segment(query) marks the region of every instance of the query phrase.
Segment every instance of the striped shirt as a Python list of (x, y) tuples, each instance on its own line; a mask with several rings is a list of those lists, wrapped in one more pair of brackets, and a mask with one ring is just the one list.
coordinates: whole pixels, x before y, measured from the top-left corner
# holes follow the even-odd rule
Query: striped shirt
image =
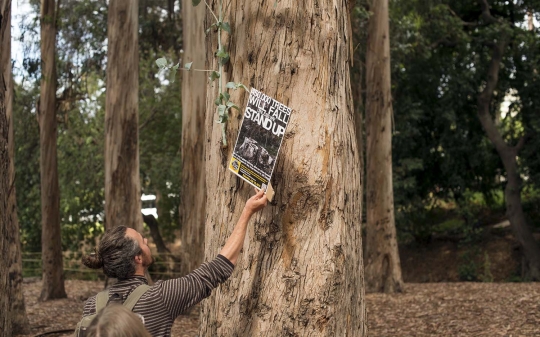
[[(229, 278), (232, 273), (234, 266), (229, 260), (222, 255), (218, 255), (213, 261), (204, 263), (190, 274), (181, 278), (163, 281), (158, 281), (144, 294), (133, 308), (133, 312), (143, 315), (146, 329), (153, 336), (170, 336), (174, 320), (184, 311), (210, 295), (212, 290)], [(146, 278), (139, 276), (134, 276), (127, 279), (121, 280), (109, 288), (109, 301), (123, 303), (133, 290), (142, 284), (147, 284)], [(83, 317), (95, 314), (96, 308), (96, 296), (88, 298), (83, 311)]]

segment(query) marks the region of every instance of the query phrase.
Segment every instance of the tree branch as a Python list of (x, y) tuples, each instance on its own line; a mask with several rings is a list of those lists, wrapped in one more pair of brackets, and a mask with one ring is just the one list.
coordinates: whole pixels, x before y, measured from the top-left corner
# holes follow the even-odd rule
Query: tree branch
[(479, 24), (474, 22), (469, 22), (465, 21), (459, 17), (449, 6), (447, 7), (450, 12), (454, 17), (458, 18), (463, 26), (475, 27), (480, 25)]
[(157, 109), (153, 109), (152, 113), (151, 114), (139, 127), (139, 131), (141, 131), (149, 122), (153, 120), (157, 112)]
[(481, 7), (482, 12), (481, 17), (488, 24), (500, 22), (500, 20), (499, 20), (493, 16), (492, 16), (489, 5), (487, 1), (488, 0), (477, 0)]
[(143, 218), (144, 223), (146, 223), (150, 230), (151, 235), (158, 251), (160, 253), (170, 253), (170, 250), (167, 248), (159, 231), (159, 224), (156, 218), (152, 214), (148, 215), (145, 215), (141, 213)]
[(532, 134), (529, 132), (519, 138), (518, 142), (514, 148), (516, 153), (516, 155), (522, 150), (529, 139), (532, 138)]
[(498, 152), (505, 151), (509, 148), (499, 132), (490, 114), (490, 107), (494, 92), (498, 84), (499, 73), (504, 51), (508, 43), (508, 37), (503, 36), (499, 42), (493, 47), (493, 51), (488, 70), (485, 88), (483, 90), (478, 96), (477, 100), (478, 106), (478, 114), (480, 121), (490, 140), (494, 145)]

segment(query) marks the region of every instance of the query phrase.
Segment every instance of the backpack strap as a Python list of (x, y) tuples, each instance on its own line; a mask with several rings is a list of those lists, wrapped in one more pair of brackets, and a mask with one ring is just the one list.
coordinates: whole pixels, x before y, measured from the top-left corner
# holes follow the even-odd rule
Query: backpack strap
[(96, 297), (96, 314), (106, 306), (108, 302), (109, 298), (108, 290), (104, 290), (104, 291), (99, 292)]
[(123, 306), (130, 310), (131, 311), (138, 301), (142, 296), (150, 287), (149, 285), (143, 284), (137, 287), (127, 298), (123, 304)]

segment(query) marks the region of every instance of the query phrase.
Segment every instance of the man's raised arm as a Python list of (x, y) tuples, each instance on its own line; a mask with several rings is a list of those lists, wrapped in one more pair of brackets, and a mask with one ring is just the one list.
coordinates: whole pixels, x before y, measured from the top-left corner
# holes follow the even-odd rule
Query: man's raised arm
[(247, 201), (242, 213), (231, 235), (226, 242), (220, 253), (235, 265), (237, 261), (240, 251), (243, 245), (248, 223), (252, 215), (266, 206), (268, 200), (262, 189)]

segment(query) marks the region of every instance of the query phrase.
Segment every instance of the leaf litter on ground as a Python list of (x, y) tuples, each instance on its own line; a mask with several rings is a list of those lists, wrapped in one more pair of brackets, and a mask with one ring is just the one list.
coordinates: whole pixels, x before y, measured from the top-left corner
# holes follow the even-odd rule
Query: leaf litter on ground
[[(412, 336), (418, 337), (431, 336), (460, 336), (489, 337), (504, 336), (508, 337), (529, 336), (540, 336), (540, 283), (406, 283), (405, 292), (400, 294), (366, 294), (366, 302), (369, 337)], [(23, 286), (27, 311), (30, 323), (30, 333), (24, 337), (44, 335), (49, 336), (71, 336), (73, 332), (53, 333), (74, 328), (81, 317), (83, 306), (87, 298), (94, 295), (103, 289), (104, 283), (100, 281), (67, 280), (65, 285), (68, 298), (44, 302), (37, 302), (41, 289), (41, 280), (26, 280)], [(176, 320), (172, 332), (173, 337), (191, 337), (198, 336), (199, 310), (197, 306)]]

